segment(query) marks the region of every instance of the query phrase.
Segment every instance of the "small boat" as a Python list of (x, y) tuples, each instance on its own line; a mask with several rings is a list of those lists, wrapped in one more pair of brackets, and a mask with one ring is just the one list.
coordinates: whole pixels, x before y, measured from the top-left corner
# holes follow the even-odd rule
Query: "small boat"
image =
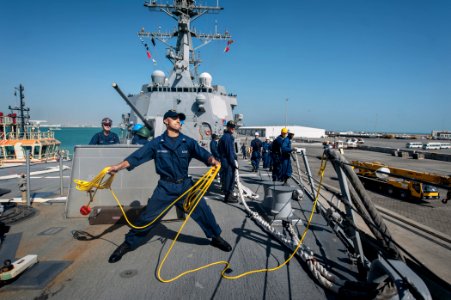
[[(26, 163), (26, 154), (29, 150), (30, 162), (35, 163), (55, 161), (60, 157), (60, 141), (56, 139), (53, 131), (41, 131), (40, 126), (40, 122), (29, 122), (29, 108), (25, 108), (22, 95), (21, 93), (21, 103), (20, 107), (8, 107), (12, 112), (6, 115), (0, 112), (0, 166), (11, 164)], [(23, 91), (22, 84), (19, 91)], [(13, 112), (17, 110), (19, 114)]]

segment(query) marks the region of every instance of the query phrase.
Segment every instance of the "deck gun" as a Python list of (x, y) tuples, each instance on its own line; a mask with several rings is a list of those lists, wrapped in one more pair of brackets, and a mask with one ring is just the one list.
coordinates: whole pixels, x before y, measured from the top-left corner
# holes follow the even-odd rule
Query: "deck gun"
[(135, 113), (142, 121), (147, 128), (148, 128), (151, 133), (151, 135), (153, 135), (154, 129), (150, 122), (141, 114), (137, 108), (128, 98), (122, 91), (116, 83), (112, 83), (112, 86), (124, 100), (131, 108)]

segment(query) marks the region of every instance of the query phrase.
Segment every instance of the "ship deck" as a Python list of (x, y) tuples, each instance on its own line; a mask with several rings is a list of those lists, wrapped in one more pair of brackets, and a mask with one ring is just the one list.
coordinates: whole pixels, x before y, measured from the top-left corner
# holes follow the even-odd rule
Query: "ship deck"
[[(124, 225), (89, 225), (87, 219), (77, 218), (66, 219), (64, 215), (65, 203), (59, 200), (59, 181), (54, 174), (32, 176), (32, 193), (35, 199), (45, 198), (54, 200), (42, 203), (32, 203), (37, 212), (34, 217), (13, 224), (0, 251), (0, 259), (19, 258), (29, 254), (38, 254), (39, 263), (13, 282), (0, 288), (1, 297), (12, 299), (120, 299), (131, 297), (139, 299), (150, 298), (178, 298), (223, 299), (236, 298), (263, 299), (335, 299), (337, 295), (322, 288), (310, 274), (306, 265), (296, 257), (286, 266), (276, 271), (253, 274), (236, 280), (229, 280), (221, 277), (222, 265), (214, 266), (185, 276), (171, 283), (161, 283), (156, 276), (157, 269), (181, 225), (182, 221), (162, 222), (150, 233), (148, 242), (137, 249), (128, 253), (118, 263), (108, 264), (108, 257), (123, 240), (128, 227)], [(162, 269), (161, 276), (168, 279), (188, 270), (216, 261), (227, 261), (231, 263), (229, 277), (252, 270), (277, 267), (290, 255), (291, 251), (270, 236), (249, 217), (241, 204), (225, 204), (216, 181), (205, 196), (223, 231), (222, 235), (233, 247), (232, 252), (227, 253), (210, 246), (201, 229), (193, 220), (189, 220)], [(334, 274), (343, 279), (356, 279), (357, 273), (356, 266), (352, 264), (342, 243), (327, 225), (321, 214), (315, 214), (304, 243), (315, 253), (315, 257), (325, 265)], [(394, 238), (403, 237), (415, 247), (421, 244), (419, 251), (422, 261), (427, 265), (431, 259), (442, 279), (449, 282), (451, 278), (449, 271), (449, 244), (442, 240), (448, 248), (428, 244), (419, 239), (413, 240), (400, 229), (395, 229)], [(259, 195), (259, 199), (247, 202), (251, 208), (258, 211), (260, 203), (263, 199), (263, 188), (260, 181), (269, 180), (269, 172), (264, 170), (252, 174), (249, 160), (240, 160), (240, 173), (244, 184)], [(312, 209), (312, 201), (306, 195), (302, 201), (292, 201), (293, 213), (301, 220), (296, 228), (301, 234)], [(19, 197), (16, 178), (2, 180), (2, 187), (14, 190), (1, 198)], [(321, 147), (307, 149), (315, 177), (320, 161), (314, 157), (321, 153)], [(193, 160), (189, 173), (196, 179), (208, 170), (198, 162)], [(73, 238), (73, 230), (86, 231), (97, 238), (89, 241), (80, 241)], [(23, 167), (0, 169), (0, 178), (23, 172)], [(326, 171), (325, 184), (337, 184), (333, 174)], [(32, 166), (32, 172), (48, 168), (50, 164)], [(69, 171), (64, 171), (64, 187), (69, 185)], [(426, 248), (434, 250), (435, 258), (427, 258)], [(357, 151), (349, 155), (367, 155), (361, 154)], [(40, 280), (33, 279), (38, 273)]]
[[(65, 219), (63, 202), (33, 204), (37, 211), (36, 216), (13, 225), (5, 240), (18, 239), (16, 257), (21, 257), (28, 254), (37, 254), (41, 263), (55, 261), (67, 263), (67, 267), (45, 286), (40, 289), (30, 289), (26, 282), (21, 283), (21, 279), (0, 289), (2, 297), (18, 299), (32, 299), (38, 297), (54, 297), (60, 299), (122, 299), (128, 297), (143, 298), (214, 298), (287, 299), (292, 298), (315, 299), (334, 298), (333, 294), (321, 288), (309, 274), (306, 267), (300, 259), (295, 258), (286, 266), (277, 271), (254, 274), (235, 280), (228, 280), (221, 277), (222, 266), (214, 266), (183, 277), (171, 283), (162, 283), (156, 277), (156, 270), (182, 223), (178, 221), (161, 223), (149, 235), (149, 241), (134, 251), (128, 253), (116, 264), (107, 263), (108, 257), (123, 240), (128, 227), (119, 225), (89, 225), (86, 219)], [(256, 269), (273, 268), (284, 262), (290, 253), (288, 249), (272, 238), (248, 217), (241, 204), (227, 204), (223, 202), (218, 183), (214, 183), (206, 197), (223, 231), (222, 235), (233, 247), (232, 252), (227, 253), (210, 246), (202, 231), (193, 220), (189, 220), (160, 273), (164, 279), (168, 279), (188, 270), (213, 262), (224, 260), (230, 262), (231, 276)], [(304, 242), (318, 255), (317, 259), (333, 269), (335, 274), (343, 278), (355, 278), (356, 270), (349, 262), (344, 247), (327, 226), (320, 214), (315, 214), (312, 224)], [(251, 207), (257, 207), (263, 196), (263, 189), (258, 182), (269, 178), (267, 172), (251, 173), (249, 162), (244, 161), (241, 168), (243, 183), (261, 196), (259, 200), (248, 202)], [(305, 221), (311, 211), (312, 201), (305, 199), (292, 205), (296, 216)], [(77, 241), (71, 236), (74, 230), (86, 231), (98, 238), (90, 241)], [(195, 178), (208, 169), (195, 162), (189, 170)], [(299, 230), (305, 228), (300, 224)]]

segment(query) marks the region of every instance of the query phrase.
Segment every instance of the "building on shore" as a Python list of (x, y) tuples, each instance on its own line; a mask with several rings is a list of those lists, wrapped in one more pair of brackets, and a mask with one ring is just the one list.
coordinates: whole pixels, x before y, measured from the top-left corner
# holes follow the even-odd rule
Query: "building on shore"
[(435, 139), (447, 140), (451, 139), (451, 132), (449, 131), (432, 131), (432, 138)]
[[(286, 126), (243, 126), (238, 128), (237, 132), (242, 135), (249, 136), (254, 136), (255, 132), (259, 133), (260, 137), (274, 138), (281, 134), (281, 130)], [(285, 127), (287, 127), (289, 131), (295, 134), (295, 138), (321, 138), (326, 136), (325, 129), (314, 128), (302, 126), (293, 125), (289, 125)]]

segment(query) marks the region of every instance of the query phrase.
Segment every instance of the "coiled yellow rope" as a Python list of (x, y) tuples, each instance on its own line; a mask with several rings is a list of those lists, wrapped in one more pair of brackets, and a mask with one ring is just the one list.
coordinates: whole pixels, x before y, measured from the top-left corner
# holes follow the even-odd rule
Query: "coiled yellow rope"
[(122, 205), (111, 187), (115, 174), (110, 174), (110, 177), (104, 181), (103, 180), (108, 173), (109, 167), (104, 168), (94, 179), (90, 181), (79, 180), (77, 179), (73, 181), (76, 183), (76, 189), (82, 191), (90, 191), (95, 188), (95, 192), (99, 189), (109, 189), (118, 205), (125, 219), (129, 226), (135, 229), (143, 229), (149, 227), (154, 223), (182, 198), (187, 195), (183, 205), (184, 211), (187, 213), (192, 210), (194, 205), (197, 205), (197, 201), (199, 201), (208, 189), (214, 179), (220, 168), (220, 166), (210, 168), (192, 187), (187, 190), (170, 204), (153, 220), (147, 224), (142, 226), (137, 226), (131, 223), (124, 210)]
[(320, 170), (320, 180), (310, 216), (306, 226), (299, 242), (295, 249), (285, 262), (276, 267), (248, 271), (238, 275), (233, 276), (229, 276), (225, 274), (230, 267), (229, 261), (219, 261), (207, 264), (203, 266), (190, 270), (185, 271), (174, 277), (169, 279), (165, 279), (161, 277), (161, 271), (165, 262), (173, 248), (178, 238), (186, 224), (202, 198), (219, 172), (220, 166), (211, 168), (190, 188), (175, 200), (153, 220), (149, 223), (143, 226), (136, 226), (130, 222), (120, 202), (111, 187), (114, 176), (113, 173), (106, 181), (102, 182), (108, 171), (108, 167), (103, 169), (93, 180), (89, 182), (81, 180), (74, 180), (77, 189), (83, 191), (89, 191), (94, 188), (99, 189), (110, 189), (111, 193), (118, 204), (125, 219), (130, 227), (137, 229), (143, 229), (151, 225), (157, 220), (178, 201), (187, 195), (183, 207), (188, 214), (177, 233), (169, 248), (158, 267), (157, 272), (157, 278), (162, 282), (167, 283), (172, 282), (188, 274), (196, 272), (210, 267), (216, 265), (224, 265), (221, 275), (224, 279), (234, 280), (255, 273), (276, 271), (284, 266), (292, 259), (299, 249), (303, 241), (310, 226), (316, 207), (327, 161), (323, 158)]

